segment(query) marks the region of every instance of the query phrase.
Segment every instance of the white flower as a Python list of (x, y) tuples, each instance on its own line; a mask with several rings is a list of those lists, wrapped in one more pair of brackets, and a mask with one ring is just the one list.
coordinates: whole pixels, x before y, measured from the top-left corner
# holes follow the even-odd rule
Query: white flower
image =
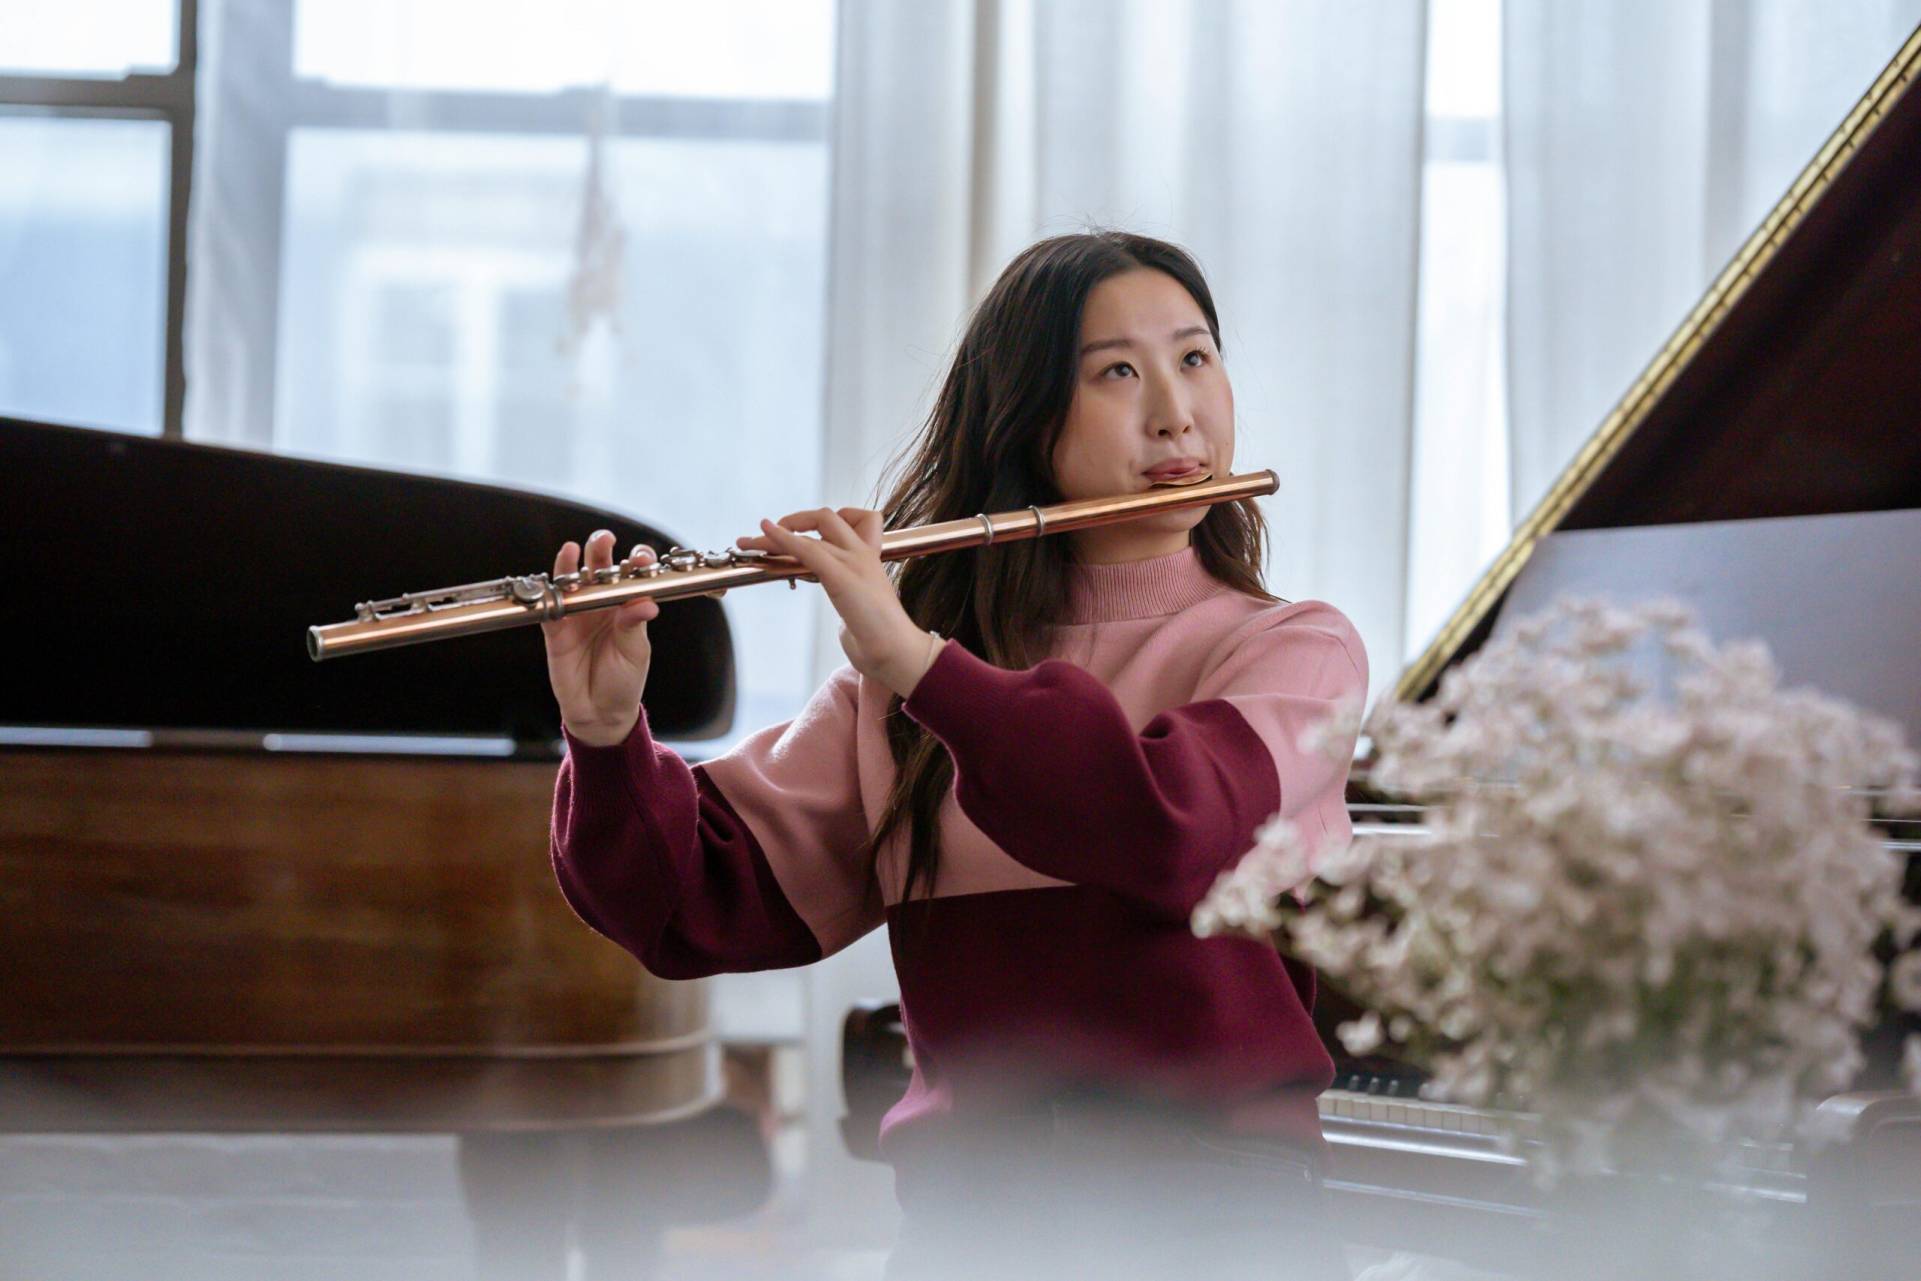
[(1361, 698), (1357, 696), (1341, 700), (1327, 717), (1308, 726), (1299, 736), (1298, 745), (1303, 752), (1316, 755), (1344, 764), (1352, 760), (1357, 738), (1361, 730), (1364, 710)]
[(1220, 875), (1207, 896), (1195, 907), (1191, 920), (1192, 931), (1202, 937), (1225, 933), (1264, 935), (1277, 928), (1282, 921), (1275, 902), (1284, 894), (1305, 882), (1310, 876), (1310, 851), (1295, 825), (1276, 816), (1257, 832), (1257, 845), (1232, 868)]
[(1382, 1022), (1378, 1014), (1370, 1011), (1358, 1020), (1341, 1025), (1336, 1033), (1349, 1053), (1358, 1056), (1368, 1055), (1383, 1043), (1383, 1031)]
[[(1882, 994), (1921, 1010), (1921, 953), (1906, 954), (1885, 976), (1871, 949), (1884, 932), (1908, 946), (1921, 930), (1921, 914), (1900, 900), (1901, 868), (1866, 822), (1871, 797), (1896, 812), (1916, 791), (1917, 759), (1894, 724), (1808, 690), (1782, 690), (1767, 650), (1754, 642), (1715, 646), (1673, 602), (1625, 610), (1595, 601), (1567, 601), (1516, 626), (1444, 675), (1436, 697), (1423, 705), (1383, 704), (1366, 722), (1380, 787), (1430, 804), (1426, 840), (1370, 838), (1316, 852), (1277, 819), (1195, 913), (1196, 930), (1279, 931), (1287, 945), (1375, 1011), (1340, 1032), (1351, 1053), (1370, 1052), (1390, 1033), (1430, 1068), (1436, 1090), (1465, 1102), (1518, 1101), (1560, 1120), (1548, 1136), (1545, 1166), (1583, 1168), (1627, 1116), (1660, 1115), (1708, 1140), (1777, 1132), (1852, 1079)], [(1353, 742), (1352, 708), (1303, 740), (1303, 749), (1337, 753)], [(1659, 688), (1644, 688), (1624, 660), (1631, 651), (1666, 663)], [(1907, 1071), (1921, 1090), (1921, 1037), (1907, 1047)], [(1275, 905), (1291, 895), (1303, 908), (1283, 915)]]
[(1921, 1011), (1921, 950), (1906, 952), (1896, 959), (1889, 968), (1888, 975), (1889, 990), (1893, 1000), (1903, 1009)]

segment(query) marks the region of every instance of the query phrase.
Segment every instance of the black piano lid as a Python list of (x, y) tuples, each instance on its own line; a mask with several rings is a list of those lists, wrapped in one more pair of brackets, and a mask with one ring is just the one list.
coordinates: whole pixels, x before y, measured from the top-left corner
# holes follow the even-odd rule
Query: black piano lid
[(1395, 688), (1401, 700), (1429, 697), (1446, 669), (1484, 642), (1514, 580), (1542, 538), (1556, 531), (1921, 508), (1921, 89), (1921, 30), (1916, 30), (1602, 423)]
[[(306, 628), (349, 619), (360, 601), (551, 568), (556, 548), (604, 526), (621, 546), (671, 544), (657, 528), (618, 513), (508, 488), (0, 417), (0, 492), (6, 496), (6, 535), (0, 554), (11, 601), (6, 679), (0, 682), (0, 725), (160, 730), (506, 737), (539, 752), (559, 738), (558, 712), (547, 680), (540, 631), (534, 626), (318, 663), (306, 656)], [(735, 685), (731, 638), (720, 602), (702, 599), (672, 603), (650, 627), (656, 650), (644, 701), (653, 727), (664, 737), (699, 739), (723, 734), (732, 720)]]

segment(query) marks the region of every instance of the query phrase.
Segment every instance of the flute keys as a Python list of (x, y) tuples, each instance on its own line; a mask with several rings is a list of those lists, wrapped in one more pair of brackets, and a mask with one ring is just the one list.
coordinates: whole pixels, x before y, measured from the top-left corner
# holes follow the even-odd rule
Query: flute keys
[[(765, 581), (785, 581), (791, 591), (819, 579), (779, 553), (730, 547), (722, 552), (702, 552), (676, 547), (646, 564), (639, 563), (645, 546), (636, 544), (635, 553), (616, 567), (549, 576), (542, 574), (495, 580), (356, 604), (352, 621), (308, 629), (307, 650), (314, 660), (560, 618), (572, 611), (613, 607), (650, 592), (593, 592), (585, 602), (573, 596), (580, 588), (629, 580), (659, 580), (654, 598), (708, 594)], [(918, 530), (890, 529), (883, 539), (883, 559), (899, 559), (977, 546), (1002, 537), (1037, 537), (1088, 525), (1131, 519), (1153, 510), (1224, 502), (1274, 493), (1280, 483), (1272, 471), (1218, 479), (1208, 472), (1154, 485), (1154, 489), (1196, 491), (1191, 493), (1133, 493), (981, 516), (979, 534), (939, 534), (936, 541), (923, 541)], [(503, 611), (492, 607), (505, 599), (525, 605), (524, 611)], [(691, 582), (675, 579), (697, 570)]]
[(621, 563), (620, 568), (623, 577), (645, 579), (656, 577), (662, 570), (662, 564), (657, 560), (652, 560), (642, 563), (632, 556)]

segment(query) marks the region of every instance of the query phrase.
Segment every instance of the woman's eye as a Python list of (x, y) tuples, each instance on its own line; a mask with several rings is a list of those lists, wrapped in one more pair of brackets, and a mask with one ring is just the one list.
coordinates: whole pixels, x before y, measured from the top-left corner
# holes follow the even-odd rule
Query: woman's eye
[(1125, 362), (1120, 362), (1109, 367), (1105, 372), (1110, 375), (1123, 370), (1130, 374), (1134, 372), (1132, 366)]
[(1207, 358), (1207, 354), (1204, 350), (1196, 349), (1191, 351), (1184, 357), (1184, 361), (1192, 361), (1199, 358), (1195, 365), (1189, 367), (1198, 367), (1198, 365), (1206, 363)]

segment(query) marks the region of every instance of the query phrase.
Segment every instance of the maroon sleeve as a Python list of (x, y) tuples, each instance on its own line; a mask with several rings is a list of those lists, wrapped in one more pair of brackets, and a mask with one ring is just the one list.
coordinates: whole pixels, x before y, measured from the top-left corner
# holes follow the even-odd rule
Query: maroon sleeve
[(1012, 858), (1044, 875), (1112, 890), (1175, 918), (1186, 919), (1225, 866), (1253, 846), (1256, 829), (1274, 815), (1340, 810), (1346, 763), (1298, 750), (1299, 731), (1366, 690), (1364, 659), (1344, 619), (1322, 607), (1337, 623), (1272, 627), (1248, 637), (1201, 684), (1202, 698), (1158, 714), (1137, 733), (1116, 697), (1098, 678), (1075, 664), (1051, 658), (1021, 672), (996, 668), (950, 640), (904, 707), (944, 743), (956, 764), (956, 799), (969, 818)]
[(621, 745), (593, 748), (566, 735), (568, 751), (557, 778), (552, 829), (552, 863), (564, 897), (585, 923), (634, 954), (651, 973), (670, 979), (802, 965), (819, 959), (821, 950), (812, 932), (789, 903), (751, 831), (701, 770), (652, 740), (644, 710), (632, 734)]

